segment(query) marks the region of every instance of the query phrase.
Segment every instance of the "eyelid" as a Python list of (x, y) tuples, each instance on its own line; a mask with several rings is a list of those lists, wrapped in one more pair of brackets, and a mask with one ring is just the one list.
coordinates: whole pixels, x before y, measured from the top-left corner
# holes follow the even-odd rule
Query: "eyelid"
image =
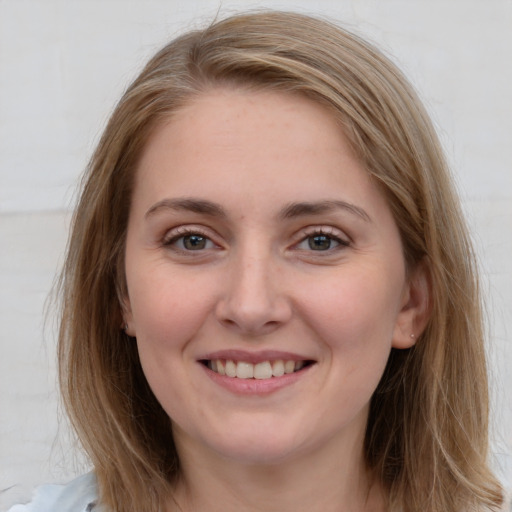
[(217, 237), (216, 234), (202, 226), (193, 224), (191, 225), (181, 225), (170, 229), (165, 232), (162, 238), (162, 242), (161, 242), (163, 246), (171, 246), (175, 242), (181, 238), (186, 236), (195, 235), (193, 234), (199, 235), (211, 241), (215, 246), (220, 247), (220, 244), (216, 241)]
[(308, 226), (300, 230), (296, 235), (294, 245), (302, 241), (306, 238), (317, 235), (323, 235), (328, 236), (340, 242), (342, 245), (347, 246), (351, 244), (352, 242), (351, 238), (343, 231), (333, 226), (329, 225), (311, 225), (313, 226)]
[[(303, 228), (294, 235), (293, 240), (292, 247), (295, 247), (309, 237), (324, 235), (330, 237), (334, 240), (339, 243), (341, 248), (350, 246), (352, 242), (349, 236), (343, 231), (331, 225), (311, 225)], [(214, 244), (218, 249), (223, 246), (217, 241), (218, 237), (216, 233), (211, 230), (200, 225), (192, 224), (190, 225), (180, 225), (166, 231), (163, 236), (161, 242), (163, 246), (171, 246), (182, 237), (188, 236), (196, 234), (205, 237)], [(331, 252), (337, 248), (324, 252)]]
[[(304, 258), (310, 259), (317, 262), (322, 261), (329, 261), (330, 258), (341, 256), (346, 249), (352, 245), (352, 241), (348, 235), (343, 231), (330, 225), (320, 225), (318, 226), (309, 226), (302, 229), (297, 232), (294, 243), (292, 244), (291, 249), (296, 254)], [(315, 250), (310, 247), (301, 247), (308, 239), (316, 236), (325, 236), (335, 243), (333, 247), (329, 247), (324, 250)]]

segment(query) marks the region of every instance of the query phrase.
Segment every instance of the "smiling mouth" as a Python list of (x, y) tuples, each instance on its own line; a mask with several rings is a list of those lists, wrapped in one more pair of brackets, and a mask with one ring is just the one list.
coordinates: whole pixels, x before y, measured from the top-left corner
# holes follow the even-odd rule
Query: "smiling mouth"
[(255, 364), (243, 361), (237, 361), (222, 359), (213, 359), (211, 360), (204, 360), (200, 362), (218, 375), (241, 379), (256, 379), (261, 380), (274, 378), (289, 374), (295, 373), (307, 367), (312, 365), (315, 361), (303, 360), (298, 361), (290, 360), (263, 361)]

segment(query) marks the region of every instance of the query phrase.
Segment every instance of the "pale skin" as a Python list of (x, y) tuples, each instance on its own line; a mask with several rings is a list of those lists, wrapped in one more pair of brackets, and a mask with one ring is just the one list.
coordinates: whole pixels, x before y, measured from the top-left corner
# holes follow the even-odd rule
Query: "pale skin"
[[(378, 383), (392, 347), (409, 348), (424, 328), (428, 315), (428, 281), (422, 266), (406, 272), (400, 235), (385, 199), (351, 150), (336, 119), (320, 105), (301, 97), (279, 93), (219, 89), (201, 94), (154, 131), (144, 151), (137, 172), (128, 227), (126, 254), (127, 294), (123, 307), (129, 335), (136, 337), (142, 366), (151, 388), (169, 416), (182, 468), (181, 479), (168, 510), (200, 511), (384, 511), (383, 490), (364, 465), (363, 442), (370, 398)], [(290, 359), (300, 366), (295, 373), (255, 379), (223, 375), (215, 363), (229, 359), (249, 367)]]

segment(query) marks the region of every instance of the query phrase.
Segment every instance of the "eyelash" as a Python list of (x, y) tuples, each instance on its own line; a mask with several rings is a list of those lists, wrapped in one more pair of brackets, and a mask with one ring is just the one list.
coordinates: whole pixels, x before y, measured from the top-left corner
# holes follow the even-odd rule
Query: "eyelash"
[[(338, 251), (350, 246), (350, 242), (337, 234), (337, 230), (331, 227), (313, 227), (304, 229), (300, 234), (300, 239), (292, 245), (294, 249), (306, 252), (323, 253), (331, 254), (336, 251)], [(201, 247), (196, 250), (177, 246), (177, 242), (186, 238), (196, 236), (204, 240), (206, 244), (211, 244), (216, 245), (209, 233), (199, 227), (195, 226), (187, 227), (182, 226), (173, 230), (164, 237), (162, 244), (163, 246), (172, 248), (176, 251), (186, 253), (198, 252), (199, 253), (212, 247)], [(338, 244), (334, 247), (329, 247), (325, 250), (314, 250), (308, 242), (309, 248), (302, 249), (298, 246), (308, 241), (317, 237), (325, 237), (329, 242), (330, 246), (332, 241)]]
[(305, 242), (316, 237), (326, 237), (330, 241), (335, 241), (338, 245), (334, 247), (330, 247), (326, 250), (318, 250), (316, 251), (310, 247), (304, 250), (308, 252), (325, 253), (332, 254), (334, 251), (341, 250), (351, 245), (349, 241), (341, 237), (333, 227), (324, 227), (318, 228), (314, 227), (302, 231), (300, 241), (293, 246), (296, 247)]
[(207, 242), (216, 245), (213, 241), (209, 233), (199, 227), (194, 226), (192, 227), (182, 227), (177, 228), (166, 234), (162, 242), (163, 246), (172, 248), (177, 251), (189, 253), (194, 252), (201, 252), (201, 249), (195, 250), (176, 246), (177, 242), (181, 239), (196, 236), (203, 239)]

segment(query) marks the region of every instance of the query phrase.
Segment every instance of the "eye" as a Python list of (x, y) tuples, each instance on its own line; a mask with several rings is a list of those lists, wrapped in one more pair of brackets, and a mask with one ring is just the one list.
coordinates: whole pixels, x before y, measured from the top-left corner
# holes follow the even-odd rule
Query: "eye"
[(174, 249), (185, 252), (192, 251), (201, 251), (215, 248), (216, 246), (213, 241), (204, 234), (198, 231), (179, 229), (178, 232), (174, 231), (168, 234), (163, 243), (164, 246), (171, 247)]
[(339, 243), (330, 237), (326, 235), (317, 235), (315, 236), (311, 236), (306, 239), (307, 245), (311, 250), (319, 251), (323, 251), (331, 249)]
[(333, 233), (331, 228), (328, 230), (317, 230), (310, 233), (306, 233), (306, 237), (301, 240), (295, 247), (300, 250), (322, 252), (326, 252), (349, 246), (349, 242), (343, 239), (335, 233)]
[(179, 238), (174, 242), (181, 248), (187, 250), (193, 250), (191, 251), (201, 250), (214, 247), (212, 241), (205, 237), (199, 234), (191, 234)]

